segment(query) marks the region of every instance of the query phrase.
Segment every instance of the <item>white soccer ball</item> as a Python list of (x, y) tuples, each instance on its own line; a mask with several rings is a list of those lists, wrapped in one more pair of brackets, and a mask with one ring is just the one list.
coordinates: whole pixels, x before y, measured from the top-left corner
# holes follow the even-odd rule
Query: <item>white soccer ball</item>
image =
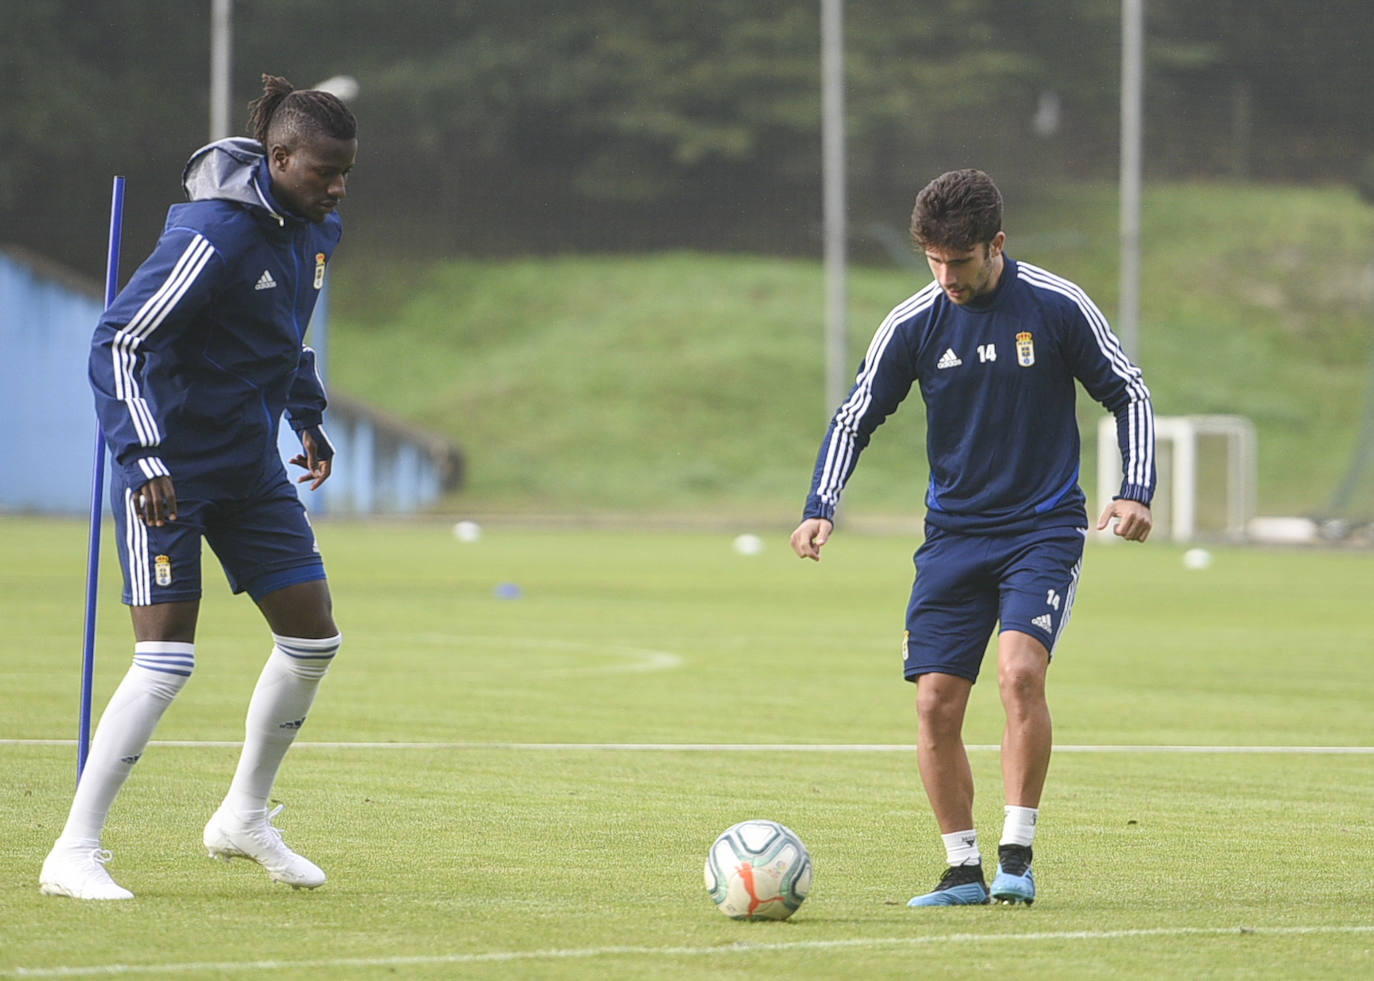
[(732, 542), (734, 551), (741, 555), (751, 556), (760, 554), (764, 547), (763, 541), (757, 534), (740, 534)]
[(453, 525), (453, 535), (459, 542), (470, 543), (478, 541), (481, 537), (481, 527), (477, 522), (469, 520), (462, 520)]
[(748, 820), (734, 825), (722, 833), (711, 846), (706, 861), (704, 875), (706, 888), (720, 912), (734, 919), (753, 920), (784, 920), (793, 914), (809, 893), (812, 880), (812, 865), (809, 852), (796, 834), (782, 824), (768, 820)]
[(1186, 551), (1183, 556), (1183, 565), (1190, 570), (1202, 570), (1208, 568), (1212, 563), (1212, 554), (1204, 548), (1193, 548)]

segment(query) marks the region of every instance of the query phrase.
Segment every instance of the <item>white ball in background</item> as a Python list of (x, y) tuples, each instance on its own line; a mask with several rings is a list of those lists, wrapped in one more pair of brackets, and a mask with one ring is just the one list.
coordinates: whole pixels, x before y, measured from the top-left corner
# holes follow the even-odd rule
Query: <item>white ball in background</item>
[(463, 520), (453, 524), (453, 534), (458, 541), (466, 543), (477, 542), (481, 537), (481, 528), (479, 524), (470, 520)]
[(759, 536), (752, 534), (740, 534), (733, 541), (733, 549), (740, 555), (752, 556), (760, 554), (764, 547), (763, 541)]
[(1192, 570), (1200, 570), (1208, 568), (1212, 563), (1212, 555), (1208, 550), (1201, 548), (1193, 548), (1186, 551), (1183, 556), (1183, 563), (1186, 568)]

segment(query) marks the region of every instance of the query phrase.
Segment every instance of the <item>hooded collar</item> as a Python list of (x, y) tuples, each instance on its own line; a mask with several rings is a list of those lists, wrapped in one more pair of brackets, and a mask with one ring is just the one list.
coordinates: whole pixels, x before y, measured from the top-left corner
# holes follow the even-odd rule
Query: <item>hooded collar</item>
[(285, 225), (286, 217), (296, 217), (276, 202), (271, 193), (270, 176), (262, 146), (258, 141), (244, 137), (232, 137), (208, 144), (194, 152), (183, 169), (182, 184), (189, 201), (226, 200), (265, 210), (279, 225)]

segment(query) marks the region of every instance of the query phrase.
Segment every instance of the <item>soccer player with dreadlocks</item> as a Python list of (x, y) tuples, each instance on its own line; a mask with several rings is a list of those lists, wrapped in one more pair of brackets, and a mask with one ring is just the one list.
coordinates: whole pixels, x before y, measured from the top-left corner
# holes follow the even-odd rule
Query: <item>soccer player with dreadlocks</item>
[(278, 770), (341, 643), (322, 560), (305, 510), (278, 454), (278, 429), (284, 412), (303, 449), (293, 460), (315, 491), (330, 475), (333, 450), (321, 425), (326, 400), (312, 350), (302, 341), (342, 227), (337, 213), (357, 151), (356, 120), (339, 98), (319, 90), (296, 90), (283, 78), (263, 75), (264, 91), (250, 106), (249, 138), (225, 138), (195, 152), (182, 175), (189, 202), (172, 206), (157, 246), (102, 317), (94, 332), (89, 371), (97, 411), (112, 460), (110, 494), (124, 581), (123, 601), (130, 606), (135, 639), (133, 661), (100, 719), (64, 828), (42, 866), (39, 888), (46, 894), (98, 900), (133, 898), (109, 876), (101, 836), (109, 809), (164, 713), (193, 673), (201, 584), (201, 541), (215, 551), (233, 591), (251, 595), (272, 633), (272, 649), (249, 702), (242, 753), (227, 794), (204, 828), (203, 842), (211, 857), (251, 859), (277, 881), (311, 889), (325, 882), (324, 871), (286, 846), (266, 807)]

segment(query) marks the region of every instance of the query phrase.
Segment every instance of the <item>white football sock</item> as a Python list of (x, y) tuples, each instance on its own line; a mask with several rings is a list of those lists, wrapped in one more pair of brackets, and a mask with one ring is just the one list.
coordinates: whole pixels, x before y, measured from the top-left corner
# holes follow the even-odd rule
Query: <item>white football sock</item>
[(285, 755), (305, 721), (319, 685), (341, 644), (341, 635), (322, 639), (291, 638), (273, 634), (274, 646), (254, 690), (247, 713), (243, 750), (224, 804), (238, 815), (255, 816), (265, 812), (270, 792)]
[(952, 867), (963, 865), (973, 865), (981, 863), (981, 856), (977, 842), (977, 834), (975, 830), (970, 830), (941, 835), (947, 852), (948, 865)]
[(1034, 840), (1038, 816), (1038, 808), (1031, 808), (1007, 805), (1005, 811), (1004, 828), (1000, 844), (1005, 845), (1012, 844), (1030, 847)]
[(140, 642), (135, 644), (133, 663), (106, 706), (94, 735), (61, 838), (71, 841), (98, 842), (110, 807), (133, 767), (144, 751), (162, 715), (188, 680), (194, 668), (194, 644), (175, 642)]

